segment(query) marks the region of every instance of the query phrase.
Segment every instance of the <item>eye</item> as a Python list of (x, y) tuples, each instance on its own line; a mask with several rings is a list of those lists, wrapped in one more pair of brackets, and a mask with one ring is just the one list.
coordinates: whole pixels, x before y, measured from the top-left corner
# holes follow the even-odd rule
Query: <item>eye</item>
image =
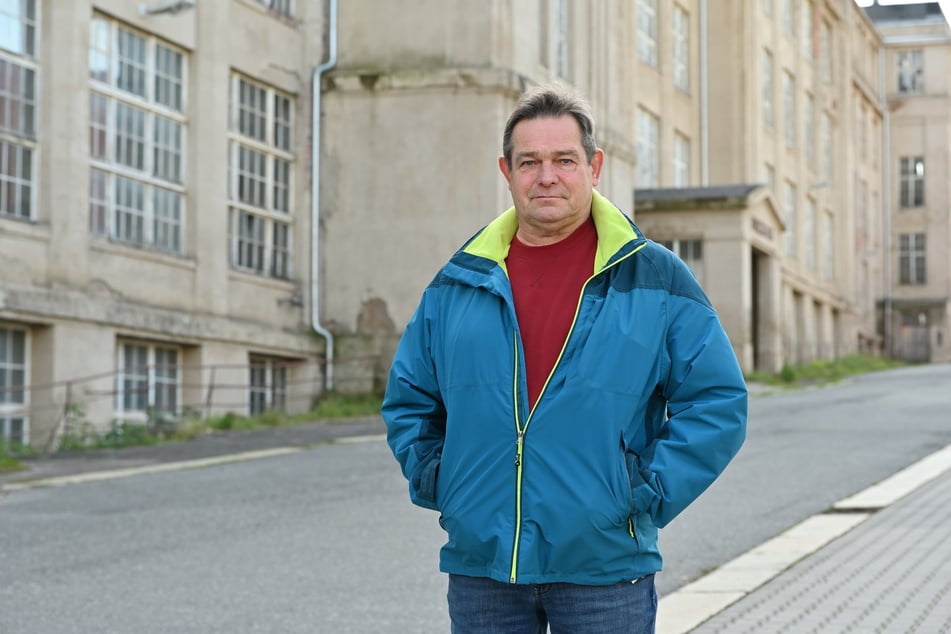
[(532, 167), (537, 163), (533, 160), (527, 159), (525, 160), (521, 161), (520, 166), (524, 168), (528, 168)]
[(562, 158), (560, 161), (561, 164), (565, 166), (569, 166), (575, 163), (573, 159), (566, 158)]

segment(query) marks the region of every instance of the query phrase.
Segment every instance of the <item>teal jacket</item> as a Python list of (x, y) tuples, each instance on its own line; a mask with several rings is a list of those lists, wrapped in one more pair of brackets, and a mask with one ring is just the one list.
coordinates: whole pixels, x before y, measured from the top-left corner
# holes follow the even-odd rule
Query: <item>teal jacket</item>
[(404, 332), (394, 358), (382, 408), (390, 446), (408, 481), (412, 502), (437, 511), (448, 539), (440, 554), (441, 571), (520, 584), (560, 582), (603, 586), (653, 573), (662, 568), (656, 533), (694, 500), (715, 480), (739, 449), (745, 437), (748, 393), (732, 347), (709, 301), (686, 265), (667, 249), (644, 238), (629, 219), (595, 191), (591, 213), (599, 236), (595, 266), (581, 293), (570, 333), (534, 408), (528, 404), (523, 348), (504, 260), (518, 224), (513, 208), (498, 217), (458, 251), (430, 283)]

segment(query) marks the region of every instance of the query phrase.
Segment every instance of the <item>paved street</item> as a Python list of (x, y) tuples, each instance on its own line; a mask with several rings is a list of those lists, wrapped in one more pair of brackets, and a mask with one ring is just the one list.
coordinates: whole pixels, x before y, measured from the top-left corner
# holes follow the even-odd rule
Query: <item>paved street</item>
[[(442, 535), (433, 513), (412, 507), (406, 499), (406, 486), (383, 441), (373, 437), (306, 447), (299, 451), (257, 460), (54, 487), (10, 490), (0, 500), (0, 629), (5, 634), (123, 632), (306, 632), (351, 633), (372, 631), (433, 633), (449, 631), (444, 604), (445, 580), (436, 570)], [(757, 397), (753, 399), (749, 441), (721, 480), (661, 535), (667, 568), (657, 579), (664, 595), (839, 501), (950, 443), (951, 365), (870, 374), (837, 387)], [(125, 466), (162, 459), (144, 450), (111, 457)], [(187, 460), (188, 445), (166, 451)]]

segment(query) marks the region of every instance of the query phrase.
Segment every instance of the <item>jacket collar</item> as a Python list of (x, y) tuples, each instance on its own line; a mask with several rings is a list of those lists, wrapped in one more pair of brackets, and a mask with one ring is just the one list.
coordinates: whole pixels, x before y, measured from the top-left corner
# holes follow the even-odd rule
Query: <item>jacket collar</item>
[[(611, 261), (626, 245), (641, 238), (634, 224), (606, 198), (594, 189), (592, 199), (592, 215), (598, 235), (598, 245), (595, 260), (594, 271), (599, 271)], [(491, 260), (504, 269), (510, 246), (518, 227), (518, 223), (515, 208), (512, 207), (500, 215), (469, 241), (462, 249), (462, 253)]]

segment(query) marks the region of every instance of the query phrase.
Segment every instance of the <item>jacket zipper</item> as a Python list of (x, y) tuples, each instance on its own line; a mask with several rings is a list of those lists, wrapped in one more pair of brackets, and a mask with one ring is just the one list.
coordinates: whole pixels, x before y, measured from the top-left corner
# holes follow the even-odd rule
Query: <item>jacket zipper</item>
[[(514, 585), (517, 581), (518, 560), (521, 532), (522, 515), (521, 502), (523, 470), (523, 453), (525, 436), (537, 404), (543, 398), (549, 382), (560, 362), (566, 346), (575, 326), (587, 284), (598, 275), (606, 271), (632, 256), (644, 247), (646, 243), (625, 256), (594, 274), (585, 281), (580, 292), (575, 314), (561, 350), (535, 403), (531, 407), (524, 426), (520, 422), (518, 394), (520, 365), (519, 364), (519, 341), (517, 328), (514, 334), (514, 362), (513, 403), (517, 435), (514, 465), (516, 470), (515, 519), (515, 526), (509, 582)], [(631, 536), (635, 537), (633, 523), (629, 521), (629, 529)]]
[(516, 328), (514, 335), (514, 371), (513, 402), (517, 434), (516, 453), (514, 462), (516, 470), (515, 523), (513, 550), (509, 582), (513, 584), (516, 582), (518, 554), (520, 541), (521, 517), (522, 463), (524, 440), (524, 436), (527, 429), (527, 421), (524, 429), (521, 425), (519, 411), (518, 387), (519, 379), (519, 356), (518, 333)]

